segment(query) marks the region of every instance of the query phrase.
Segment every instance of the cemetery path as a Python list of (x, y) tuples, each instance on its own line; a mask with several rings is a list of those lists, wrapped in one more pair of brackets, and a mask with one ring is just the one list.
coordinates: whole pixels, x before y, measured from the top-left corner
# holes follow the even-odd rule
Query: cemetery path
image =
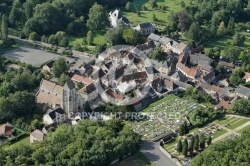
[(145, 141), (141, 146), (141, 151), (151, 162), (157, 166), (176, 166), (176, 165), (172, 160), (172, 159), (166, 156), (159, 148), (159, 142), (153, 142)]

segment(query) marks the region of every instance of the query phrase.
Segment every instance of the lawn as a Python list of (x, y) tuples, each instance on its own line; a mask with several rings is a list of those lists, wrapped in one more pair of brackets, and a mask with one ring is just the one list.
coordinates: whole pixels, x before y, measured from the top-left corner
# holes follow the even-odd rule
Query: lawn
[(2, 42), (2, 40), (0, 40), (0, 55), (1, 55), (7, 52), (17, 48), (21, 47), (22, 45), (18, 43), (18, 44), (13, 45), (10, 47), (3, 47), (1, 46)]
[(227, 124), (231, 119), (232, 121), (233, 117), (232, 117), (227, 116), (223, 117), (214, 121), (216, 124), (221, 124), (219, 125)]
[(241, 134), (242, 132), (246, 130), (250, 130), (250, 125), (247, 126), (238, 131), (237, 132)]
[(28, 136), (24, 138), (10, 145), (10, 146), (14, 146), (25, 145), (31, 145), (30, 141), (30, 137)]
[(226, 133), (227, 133), (227, 131), (223, 129), (221, 130), (220, 130), (216, 132), (213, 134), (211, 135), (213, 136), (212, 139), (214, 139)]
[[(130, 11), (125, 11), (125, 9), (123, 9), (123, 15), (127, 17), (132, 24), (136, 24), (149, 21), (154, 22), (153, 19), (153, 12), (159, 21), (155, 22), (158, 23), (165, 24), (166, 26), (168, 16), (171, 10), (172, 11), (181, 11), (182, 9), (180, 2), (184, 0), (156, 0), (158, 6), (162, 6), (161, 5), (165, 6), (165, 10), (164, 11), (160, 10), (153, 10), (148, 2), (148, 0), (134, 0), (135, 4), (136, 4), (136, 8), (135, 7), (133, 4)], [(192, 0), (187, 0), (183, 2), (185, 2), (186, 6), (190, 5), (190, 2), (195, 2)], [(142, 10), (142, 7), (145, 3), (147, 10)], [(136, 13), (136, 9), (137, 8), (139, 12), (140, 10), (140, 15), (139, 17)]]
[(241, 126), (242, 125), (250, 121), (249, 119), (243, 119), (239, 121), (227, 127), (227, 128), (232, 129), (234, 129)]
[[(86, 38), (86, 36), (72, 36), (70, 35), (68, 36), (69, 40), (69, 45), (72, 46), (76, 43), (78, 43), (86, 47), (90, 50), (92, 50), (96, 47), (94, 46), (89, 46), (86, 44), (83, 45), (83, 38)], [(105, 39), (104, 34), (105, 36), (105, 31), (101, 31), (97, 33), (94, 33), (94, 45), (103, 44), (105, 43)]]

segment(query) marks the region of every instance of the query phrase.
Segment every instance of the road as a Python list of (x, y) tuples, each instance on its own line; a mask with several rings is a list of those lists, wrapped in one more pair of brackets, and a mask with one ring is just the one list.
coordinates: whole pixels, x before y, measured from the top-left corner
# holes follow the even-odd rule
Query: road
[(156, 142), (150, 142), (146, 141), (142, 144), (141, 149), (141, 151), (151, 162), (157, 166), (176, 166), (176, 164), (162, 152), (159, 148), (159, 142), (155, 143)]

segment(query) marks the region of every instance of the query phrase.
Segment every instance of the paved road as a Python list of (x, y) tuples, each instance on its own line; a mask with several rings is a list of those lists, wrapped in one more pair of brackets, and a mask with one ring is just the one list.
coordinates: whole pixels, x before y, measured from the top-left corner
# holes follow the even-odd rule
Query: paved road
[(162, 152), (159, 148), (159, 143), (157, 142), (158, 143), (152, 142), (144, 142), (141, 147), (141, 152), (153, 163), (157, 166), (176, 166), (176, 164)]

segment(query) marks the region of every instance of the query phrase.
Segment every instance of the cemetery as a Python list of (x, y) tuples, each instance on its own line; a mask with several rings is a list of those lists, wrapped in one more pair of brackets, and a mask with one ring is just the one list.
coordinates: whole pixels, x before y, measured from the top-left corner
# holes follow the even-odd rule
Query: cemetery
[(199, 106), (196, 102), (191, 99), (188, 99), (180, 98), (174, 95), (168, 95), (162, 99), (152, 104), (140, 112), (140, 114), (147, 116), (149, 118), (139, 119), (140, 118), (132, 120), (134, 121), (129, 122), (129, 125), (132, 126), (133, 130), (137, 133), (141, 135), (144, 139), (151, 140), (158, 137), (162, 135), (176, 130), (184, 119), (186, 115)]

